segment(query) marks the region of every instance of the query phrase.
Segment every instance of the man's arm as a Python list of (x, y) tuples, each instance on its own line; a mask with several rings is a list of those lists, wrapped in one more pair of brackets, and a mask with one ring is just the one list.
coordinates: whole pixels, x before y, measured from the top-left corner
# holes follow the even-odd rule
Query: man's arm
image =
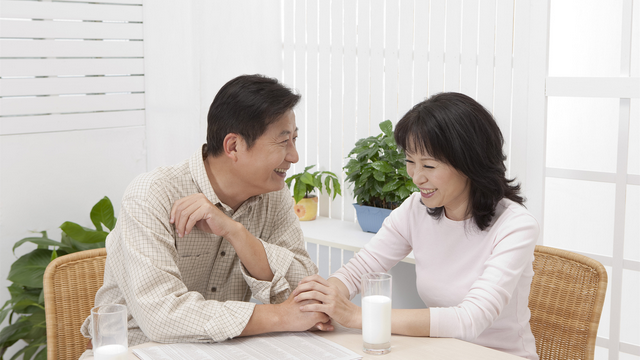
[(175, 202), (171, 210), (170, 222), (174, 224), (177, 232), (180, 237), (187, 235), (191, 232), (194, 226), (203, 231), (223, 237), (233, 246), (240, 260), (254, 278), (264, 281), (271, 281), (274, 275), (270, 268), (266, 253), (262, 243), (241, 224), (226, 215), (208, 200), (204, 194), (198, 193), (181, 199)]
[(245, 269), (242, 270), (255, 298), (266, 304), (283, 302), (302, 278), (317, 273), (317, 268), (308, 255), (304, 247), (304, 238), (300, 229), (298, 219), (293, 211), (293, 201), (286, 190), (272, 194), (268, 208), (276, 213), (262, 214), (271, 223), (263, 225), (266, 230), (262, 232), (263, 239), (258, 239), (241, 224), (228, 217), (200, 193), (181, 199), (174, 204), (171, 213), (171, 221), (176, 227), (178, 234), (187, 235), (194, 226), (203, 231), (223, 236), (233, 245)]

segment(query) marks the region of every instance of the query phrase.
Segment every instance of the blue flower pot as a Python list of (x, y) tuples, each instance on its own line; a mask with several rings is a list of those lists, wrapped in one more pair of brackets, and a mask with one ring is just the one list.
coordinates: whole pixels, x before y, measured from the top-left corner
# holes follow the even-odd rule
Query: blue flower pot
[(356, 211), (357, 216), (357, 220), (361, 228), (364, 232), (377, 233), (379, 229), (380, 229), (385, 218), (390, 214), (392, 210), (380, 208), (361, 205), (354, 203), (353, 205)]

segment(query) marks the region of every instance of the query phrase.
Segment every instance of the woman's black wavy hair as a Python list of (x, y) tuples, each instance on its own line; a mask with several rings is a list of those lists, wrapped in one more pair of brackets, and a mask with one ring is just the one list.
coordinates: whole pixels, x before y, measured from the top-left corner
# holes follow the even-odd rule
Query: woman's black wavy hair
[[(520, 194), (520, 184), (512, 184), (515, 179), (510, 180), (506, 178), (505, 156), (502, 149), (504, 141), (502, 134), (493, 116), (479, 103), (464, 94), (449, 92), (435, 95), (416, 105), (403, 116), (396, 126), (394, 137), (399, 147), (410, 153), (426, 153), (437, 160), (449, 164), (470, 179), (470, 199), (467, 212), (480, 230), (486, 229), (490, 224), (495, 214), (496, 206), (501, 199), (506, 198), (523, 205), (525, 200)], [(438, 219), (443, 215), (443, 207), (426, 209), (431, 216)]]

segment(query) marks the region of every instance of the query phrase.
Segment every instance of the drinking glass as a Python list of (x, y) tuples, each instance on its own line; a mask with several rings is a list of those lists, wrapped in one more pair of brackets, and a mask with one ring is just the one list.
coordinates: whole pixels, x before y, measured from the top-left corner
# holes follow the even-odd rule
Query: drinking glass
[(385, 273), (377, 272), (364, 274), (361, 278), (362, 300), (362, 321), (363, 349), (364, 353), (380, 355), (389, 353), (391, 349), (390, 341), (391, 335), (391, 319), (392, 275)]
[(128, 356), (127, 352), (128, 348), (127, 319), (127, 310), (125, 305), (115, 304), (107, 304), (91, 308), (93, 337), (92, 338), (94, 360), (126, 360)]

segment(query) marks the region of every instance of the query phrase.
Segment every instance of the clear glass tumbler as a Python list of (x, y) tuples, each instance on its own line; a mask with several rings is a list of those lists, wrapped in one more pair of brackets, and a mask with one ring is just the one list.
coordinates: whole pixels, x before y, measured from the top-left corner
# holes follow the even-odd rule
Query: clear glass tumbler
[(362, 319), (363, 351), (366, 353), (380, 355), (389, 353), (391, 349), (390, 340), (391, 336), (392, 282), (392, 277), (390, 274), (377, 272), (379, 273), (369, 273), (362, 275), (361, 279), (362, 309)]
[(93, 338), (92, 340), (94, 360), (126, 360), (128, 356), (127, 310), (125, 305), (115, 304), (107, 304), (91, 308)]

